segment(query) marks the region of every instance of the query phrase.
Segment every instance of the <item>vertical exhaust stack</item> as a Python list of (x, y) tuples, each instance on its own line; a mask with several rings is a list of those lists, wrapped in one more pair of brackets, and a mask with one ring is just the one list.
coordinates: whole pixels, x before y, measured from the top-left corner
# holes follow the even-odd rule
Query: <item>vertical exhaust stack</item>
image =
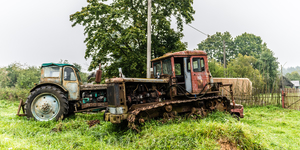
[(101, 81), (102, 73), (101, 67), (101, 63), (99, 63), (99, 68), (96, 73), (95, 83), (96, 82), (98, 85)]

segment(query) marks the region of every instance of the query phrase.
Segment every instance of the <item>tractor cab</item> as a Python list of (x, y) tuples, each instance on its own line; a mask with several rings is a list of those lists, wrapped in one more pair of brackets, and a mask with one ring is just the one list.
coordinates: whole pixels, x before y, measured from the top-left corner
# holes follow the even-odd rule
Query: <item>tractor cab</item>
[(55, 84), (59, 86), (65, 90), (66, 91), (68, 91), (68, 99), (71, 100), (79, 100), (80, 98), (79, 92), (80, 90), (80, 86), (82, 83), (79, 73), (79, 70), (75, 67), (73, 65), (67, 64), (46, 63), (45, 63), (43, 65), (42, 63), (41, 73), (40, 84)]
[(168, 53), (160, 57), (151, 60), (153, 68), (153, 74), (154, 78), (162, 78), (165, 76), (171, 76), (171, 78), (176, 79), (176, 84), (181, 86), (181, 87), (185, 88), (185, 90), (191, 93), (199, 93), (210, 80), (210, 73), (208, 67), (207, 58), (207, 54), (203, 51), (198, 50), (195, 50), (191, 51), (183, 51), (171, 53)]

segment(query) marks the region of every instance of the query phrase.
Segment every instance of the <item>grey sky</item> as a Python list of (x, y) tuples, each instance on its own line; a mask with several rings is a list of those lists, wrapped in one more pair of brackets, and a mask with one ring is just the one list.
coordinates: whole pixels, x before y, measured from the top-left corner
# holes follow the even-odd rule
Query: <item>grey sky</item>
[[(83, 30), (82, 26), (71, 27), (71, 23), (69, 20), (69, 15), (78, 11), (87, 4), (86, 1), (80, 0), (46, 0), (2, 0), (0, 4), (0, 66), (3, 67), (15, 62), (25, 63), (31, 65), (39, 66), (43, 63), (48, 62), (58, 62), (60, 59), (67, 60), (72, 63), (76, 62), (82, 65), (86, 70), (90, 61), (84, 59), (85, 48)], [(204, 32), (211, 35), (217, 32), (222, 32), (229, 31), (233, 37), (240, 35), (245, 32), (254, 34), (261, 37), (267, 45), (275, 54), (281, 64), (286, 63), (285, 67), (300, 65), (298, 61), (298, 43), (300, 34), (300, 8), (300, 1), (294, 0), (279, 1), (275, 0), (216, 0), (194, 0), (194, 8), (197, 12), (194, 16), (195, 20), (191, 25)], [(184, 27), (184, 36), (183, 41), (188, 43), (188, 49), (191, 50), (197, 48), (197, 44), (204, 40), (207, 37), (186, 25)]]

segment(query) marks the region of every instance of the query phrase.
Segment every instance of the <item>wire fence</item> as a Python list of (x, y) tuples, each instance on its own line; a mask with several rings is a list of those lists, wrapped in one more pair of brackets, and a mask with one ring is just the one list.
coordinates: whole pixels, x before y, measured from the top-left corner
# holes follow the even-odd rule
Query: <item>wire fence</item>
[[(245, 106), (251, 106), (258, 105), (256, 106), (276, 105), (281, 105), (281, 90), (279, 86), (279, 84), (280, 80), (276, 80), (272, 85), (268, 84), (256, 84), (254, 87), (252, 82), (247, 78), (214, 78), (214, 82), (221, 82), (224, 84), (232, 84), (233, 95), (234, 99), (237, 104), (241, 104)], [(231, 99), (229, 91), (230, 91), (229, 87), (224, 87), (220, 89), (223, 96), (224, 95)]]

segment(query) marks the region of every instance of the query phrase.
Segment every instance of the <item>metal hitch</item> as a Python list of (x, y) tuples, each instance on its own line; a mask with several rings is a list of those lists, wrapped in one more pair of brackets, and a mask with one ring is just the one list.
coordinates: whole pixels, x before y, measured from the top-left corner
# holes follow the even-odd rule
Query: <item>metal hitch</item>
[[(20, 103), (19, 103), (17, 115), (20, 116), (26, 116), (24, 108), (25, 103), (24, 103), (22, 99), (20, 99)], [(21, 114), (20, 115), (21, 108), (23, 113)]]

